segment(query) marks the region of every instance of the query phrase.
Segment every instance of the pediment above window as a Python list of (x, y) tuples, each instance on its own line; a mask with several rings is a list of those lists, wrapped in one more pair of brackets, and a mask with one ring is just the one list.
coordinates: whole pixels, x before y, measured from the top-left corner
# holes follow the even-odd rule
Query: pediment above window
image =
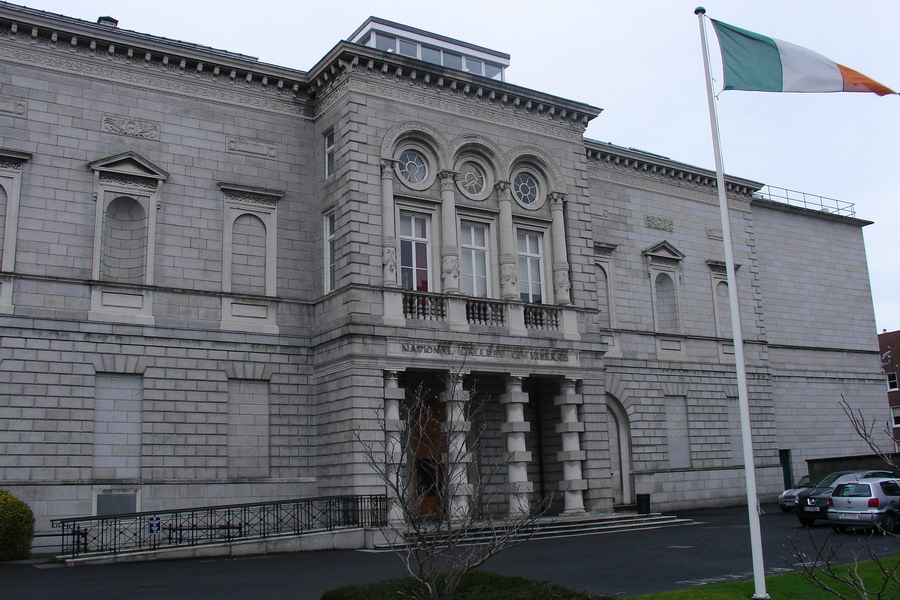
[(99, 174), (101, 179), (113, 181), (119, 180), (123, 182), (142, 182), (155, 188), (169, 177), (168, 173), (148, 160), (133, 152), (131, 151), (105, 158), (89, 163), (90, 170)]
[(678, 267), (686, 255), (680, 251), (667, 241), (665, 240), (644, 250), (643, 254), (645, 258), (650, 266), (671, 266)]

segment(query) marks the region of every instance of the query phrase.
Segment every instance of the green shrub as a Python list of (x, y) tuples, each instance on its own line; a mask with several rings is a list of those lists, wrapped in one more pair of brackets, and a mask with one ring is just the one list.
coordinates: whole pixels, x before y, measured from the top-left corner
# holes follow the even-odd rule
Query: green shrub
[(5, 490), (0, 490), (0, 561), (21, 559), (30, 557), (34, 528), (34, 516), (28, 505)]
[[(481, 571), (473, 571), (464, 576), (459, 586), (451, 596), (449, 600), (614, 600), (610, 597), (572, 591), (549, 583), (530, 580), (525, 578), (500, 575)], [(369, 584), (359, 584), (345, 586), (331, 590), (321, 596), (321, 600), (398, 600), (409, 598), (414, 583), (410, 578), (385, 580)]]

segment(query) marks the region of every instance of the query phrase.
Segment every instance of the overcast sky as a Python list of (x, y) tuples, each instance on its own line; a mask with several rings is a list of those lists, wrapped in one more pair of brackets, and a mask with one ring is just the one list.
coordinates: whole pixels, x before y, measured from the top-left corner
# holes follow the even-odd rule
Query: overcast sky
[[(692, 13), (699, 0), (572, 0), (554, 5), (545, 0), (422, 2), (403, 1), (171, 0), (126, 3), (119, 0), (18, 0), (19, 4), (92, 21), (105, 14), (118, 19), (120, 28), (202, 44), (258, 57), (261, 61), (308, 71), (336, 42), (346, 38), (371, 14), (511, 54), (507, 82), (597, 106), (605, 111), (589, 125), (586, 137), (645, 150), (705, 168), (714, 169), (697, 17)], [(873, 94), (786, 94), (730, 91), (720, 94), (718, 105), (726, 173), (765, 183), (855, 203), (858, 217), (875, 222), (864, 229), (878, 331), (900, 329), (900, 218), (897, 145), (900, 138), (900, 96), (879, 97)], [(897, 91), (900, 87), (900, 0), (757, 0), (742, 2), (711, 0), (704, 4), (710, 17), (806, 47), (857, 70)], [(710, 28), (711, 51), (718, 66), (718, 47)], [(826, 325), (829, 315), (818, 315)]]

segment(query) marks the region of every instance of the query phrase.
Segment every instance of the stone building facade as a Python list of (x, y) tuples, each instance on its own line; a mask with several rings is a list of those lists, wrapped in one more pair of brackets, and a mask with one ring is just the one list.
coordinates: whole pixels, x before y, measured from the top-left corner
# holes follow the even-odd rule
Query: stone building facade
[[(583, 138), (586, 125), (601, 109), (508, 83), (502, 73), (506, 55), (451, 39), (389, 23), (401, 46), (392, 53), (374, 44), (340, 42), (306, 73), (257, 62), (253, 57), (121, 30), (109, 19), (93, 23), (0, 3), (0, 484), (29, 502), (43, 527), (54, 517), (301, 497), (384, 492), (358, 439), (379, 439), (381, 415), (399, 415), (409, 389), (452, 371), (464, 371), (463, 383), (434, 391), (447, 421), (462, 420), (476, 381), (485, 401), (486, 449), (478, 461), (507, 466), (509, 500), (560, 490), (559, 512), (607, 512), (646, 493), (662, 511), (741, 502), (744, 497), (736, 385), (714, 173), (658, 156)], [(757, 181), (728, 177), (760, 493), (769, 498), (810, 458), (865, 452), (837, 405), (842, 392), (867, 414), (883, 411), (884, 395), (860, 219), (761, 199)], [(485, 64), (481, 76), (455, 68), (455, 54)]]

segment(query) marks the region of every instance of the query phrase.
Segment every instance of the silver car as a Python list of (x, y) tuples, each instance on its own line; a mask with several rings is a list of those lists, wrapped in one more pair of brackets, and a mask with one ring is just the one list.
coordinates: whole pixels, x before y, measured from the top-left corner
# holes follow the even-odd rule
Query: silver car
[(779, 494), (778, 501), (779, 507), (782, 512), (789, 512), (795, 509), (798, 504), (798, 493), (810, 487), (811, 483), (809, 475), (805, 475), (796, 483), (795, 487), (785, 490)]
[(829, 498), (828, 522), (841, 532), (848, 527), (868, 527), (877, 526), (889, 533), (894, 533), (897, 529), (900, 512), (900, 480), (890, 478), (877, 478), (837, 484)]
[(801, 490), (798, 494), (797, 516), (801, 524), (805, 526), (812, 526), (817, 519), (826, 519), (828, 511), (828, 499), (835, 486), (841, 483), (852, 482), (868, 478), (896, 478), (895, 474), (889, 471), (881, 470), (860, 470), (858, 471), (842, 471), (831, 473), (818, 482), (814, 487)]

